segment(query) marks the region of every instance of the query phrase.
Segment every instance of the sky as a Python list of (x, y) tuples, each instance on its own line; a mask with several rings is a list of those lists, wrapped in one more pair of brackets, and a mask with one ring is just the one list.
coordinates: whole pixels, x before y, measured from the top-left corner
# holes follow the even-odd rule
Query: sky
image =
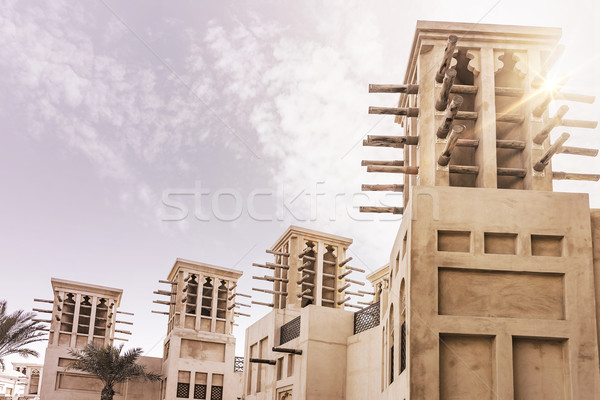
[[(393, 150), (362, 148), (361, 139), (367, 134), (402, 134), (390, 117), (367, 115), (368, 105), (394, 106), (396, 96), (367, 94), (368, 83), (402, 83), (417, 19), (561, 27), (566, 51), (551, 72), (557, 76), (573, 73), (566, 86), (572, 92), (600, 96), (597, 68), (600, 56), (600, 4), (596, 1), (368, 1), (161, 1), (145, 0), (31, 1), (0, 0), (0, 213), (0, 299), (6, 299), (10, 310), (33, 308), (33, 298), (51, 298), (51, 276), (124, 289), (121, 309), (135, 313), (129, 346), (142, 347), (147, 355), (160, 357), (166, 328), (165, 317), (151, 313), (159, 279), (165, 279), (176, 258), (190, 259), (244, 271), (239, 290), (251, 294), (253, 268), (250, 264), (270, 260), (265, 252), (290, 224), (321, 230), (355, 239), (348, 253), (356, 266), (372, 272), (386, 263), (401, 217), (361, 215), (356, 206), (377, 204), (401, 205), (401, 197), (360, 194), (360, 183), (389, 182), (390, 177), (368, 177), (359, 160), (392, 158)], [(558, 155), (553, 169), (574, 172), (600, 172), (598, 159)], [(590, 193), (590, 207), (600, 208), (600, 183), (558, 182), (554, 190)], [(570, 146), (600, 147), (600, 130), (571, 130)], [(255, 305), (251, 318), (237, 318), (237, 354), (243, 355), (243, 330), (269, 310)], [(600, 102), (573, 106), (569, 118), (600, 119)], [(266, 301), (268, 295), (254, 294), (255, 300)], [(43, 353), (45, 342), (35, 347)]]

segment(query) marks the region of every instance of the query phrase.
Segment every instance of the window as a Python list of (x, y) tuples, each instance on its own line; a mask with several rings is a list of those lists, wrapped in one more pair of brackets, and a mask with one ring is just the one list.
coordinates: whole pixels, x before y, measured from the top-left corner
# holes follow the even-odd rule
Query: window
[(293, 375), (294, 371), (294, 356), (293, 354), (289, 354), (287, 358), (287, 376), (290, 377)]
[(211, 391), (211, 400), (222, 400), (223, 398), (223, 375), (221, 374), (212, 374)]
[(406, 324), (404, 321), (401, 326), (400, 347), (400, 373), (402, 373), (406, 368)]
[(189, 398), (190, 392), (190, 375), (191, 375), (190, 371), (178, 371), (178, 380), (176, 398)]
[(200, 399), (205, 400), (207, 391), (207, 373), (195, 372), (194, 391), (194, 399)]
[(277, 361), (277, 378), (276, 378), (278, 381), (282, 379), (282, 373), (284, 357), (280, 357)]

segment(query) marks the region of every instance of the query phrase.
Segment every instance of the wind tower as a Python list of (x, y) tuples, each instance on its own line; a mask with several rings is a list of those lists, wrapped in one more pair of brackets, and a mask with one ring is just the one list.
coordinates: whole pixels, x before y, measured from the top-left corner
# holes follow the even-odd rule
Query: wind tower
[(163, 365), (162, 371), (164, 378), (161, 399), (173, 400), (178, 399), (209, 399), (213, 400), (234, 399), (241, 395), (242, 362), (235, 357), (235, 338), (232, 333), (236, 315), (248, 315), (237, 310), (244, 305), (236, 298), (244, 295), (236, 291), (237, 281), (242, 275), (242, 271), (181, 259), (177, 259), (166, 280), (160, 282), (167, 285), (168, 289), (155, 291), (157, 295), (165, 296), (168, 300), (155, 300), (154, 303), (168, 306), (168, 311), (152, 311), (168, 316), (167, 335), (164, 342)]
[[(363, 185), (363, 190), (404, 191), (403, 203), (393, 207), (362, 207), (363, 212), (404, 214), (390, 258), (388, 306), (382, 308), (380, 397), (437, 400), (464, 399), (591, 400), (600, 397), (597, 314), (594, 290), (600, 283), (594, 276), (591, 216), (587, 194), (553, 193), (552, 180), (567, 179), (598, 181), (600, 174), (553, 171), (551, 158), (558, 154), (597, 156), (598, 150), (565, 146), (569, 135), (583, 135), (598, 122), (567, 119), (569, 108), (574, 103), (591, 103), (595, 98), (563, 92), (564, 80), (553, 86), (547, 85), (545, 76), (560, 53), (560, 29), (549, 28), (418, 21), (403, 85), (370, 85), (370, 92), (400, 94), (398, 107), (371, 107), (368, 113), (393, 115), (404, 129), (403, 136), (368, 136), (363, 145), (397, 148), (400, 155), (396, 160), (363, 160), (368, 172), (390, 174), (390, 185)], [(565, 102), (554, 113), (547, 109), (552, 101)]]
[(129, 331), (118, 327), (117, 324), (131, 325), (133, 323), (117, 318), (121, 315), (132, 315), (134, 314), (118, 310), (122, 295), (122, 290), (118, 289), (60, 279), (52, 278), (53, 299), (34, 299), (35, 302), (50, 304), (52, 309), (33, 308), (35, 312), (50, 314), (50, 319), (41, 319), (37, 321), (48, 323), (49, 338), (45, 355), (40, 395), (44, 400), (63, 399), (67, 396), (75, 396), (79, 399), (96, 399), (102, 387), (99, 382), (87, 375), (67, 368), (72, 359), (68, 350), (81, 348), (90, 343), (102, 346), (113, 344), (115, 340), (127, 341), (127, 339), (116, 337), (116, 334), (131, 335)]

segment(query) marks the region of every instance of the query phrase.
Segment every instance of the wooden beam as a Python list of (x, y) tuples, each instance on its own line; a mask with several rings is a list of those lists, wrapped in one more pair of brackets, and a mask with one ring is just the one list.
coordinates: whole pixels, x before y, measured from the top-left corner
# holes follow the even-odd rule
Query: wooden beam
[(414, 94), (418, 94), (419, 85), (411, 84), (400, 85), (382, 84), (369, 84), (369, 93), (395, 93)]
[(577, 94), (569, 93), (559, 93), (555, 94), (554, 98), (558, 100), (562, 100), (578, 102), (590, 104), (593, 104), (595, 101), (595, 96)]
[(352, 257), (349, 257), (344, 260), (340, 262), (339, 261), (338, 267), (342, 267), (347, 264), (347, 263), (353, 259)]
[(359, 210), (360, 212), (371, 213), (386, 213), (399, 214), (403, 214), (403, 208), (401, 207), (385, 207), (365, 206), (361, 206)]
[(362, 160), (361, 162), (361, 166), (375, 165), (394, 166), (404, 166), (404, 161), (402, 160), (381, 161), (379, 160)]
[(402, 184), (363, 184), (361, 188), (362, 191), (384, 191), (399, 192), (403, 192), (404, 190), (404, 185)]
[(302, 350), (296, 349), (285, 348), (279, 347), (272, 347), (272, 351), (275, 352), (280, 352), (285, 353), (298, 355), (302, 355)]
[(117, 310), (116, 313), (119, 314), (134, 316), (136, 314), (129, 312)]
[(363, 146), (382, 147), (397, 148), (402, 149), (404, 148), (404, 144), (393, 143), (389, 142), (371, 142), (366, 139), (364, 139), (362, 144)]
[(290, 282), (289, 281), (289, 279), (277, 277), (267, 276), (266, 275), (262, 277), (258, 276), (253, 276), (252, 278), (254, 279), (272, 282), (278, 281), (286, 283)]
[(238, 312), (236, 312), (232, 313), (236, 316), (251, 317), (251, 315), (246, 313)]
[(346, 297), (345, 299), (337, 301), (338, 306), (339, 305), (342, 305), (347, 302), (351, 300), (351, 298), (350, 297)]
[(345, 304), (346, 307), (350, 307), (355, 308), (362, 310), (364, 308), (356, 305), (350, 304)]
[(511, 123), (522, 124), (524, 120), (524, 116), (519, 114), (496, 114), (496, 118), (497, 122), (502, 122)]
[(290, 255), (290, 253), (284, 252), (273, 251), (268, 249), (267, 248), (266, 253), (276, 255), (287, 257), (291, 256)]
[(268, 289), (256, 288), (252, 288), (252, 290), (259, 292), (270, 294), (286, 296), (289, 294), (287, 292), (270, 290)]
[(264, 264), (268, 267), (278, 268), (288, 270), (289, 268), (289, 266), (284, 264), (279, 264), (267, 262)]
[(256, 363), (272, 365), (276, 365), (276, 361), (275, 360), (271, 360), (255, 358), (251, 358), (248, 360), (252, 363)]
[(576, 147), (564, 146), (562, 146), (559, 152), (565, 154), (594, 157), (598, 155), (599, 151), (598, 149), (584, 148)]
[(405, 167), (383, 166), (367, 166), (367, 172), (390, 173), (398, 173), (405, 174), (414, 175), (418, 174), (419, 168), (417, 167), (403, 166)]
[(127, 325), (133, 325), (133, 322), (127, 321), (116, 320), (115, 323), (119, 323)]
[(455, 119), (460, 120), (477, 120), (478, 116), (478, 112), (464, 111), (458, 111), (456, 114)]
[(524, 94), (524, 90), (520, 88), (504, 87), (495, 87), (495, 95), (497, 96), (514, 97), (522, 97)]
[(268, 269), (274, 270), (275, 268), (276, 267), (267, 266), (269, 265), (264, 265), (256, 263), (253, 263), (252, 266), (257, 267)]
[(419, 140), (419, 136), (393, 136), (371, 135), (367, 135), (367, 142), (372, 144), (373, 143), (391, 144), (408, 145), (417, 145)]
[(600, 181), (600, 174), (593, 174), (573, 173), (554, 171), (552, 171), (552, 180), (570, 180), (593, 181)]
[(177, 303), (175, 302), (166, 301), (158, 300), (154, 300), (153, 303), (164, 305), (174, 305)]
[(159, 311), (151, 310), (151, 313), (158, 314), (167, 315), (168, 317), (169, 313), (170, 312)]
[(458, 139), (456, 143), (456, 147), (458, 147), (477, 148), (479, 145), (479, 139)]
[(343, 291), (347, 289), (352, 285), (348, 283), (341, 287), (337, 289), (338, 293), (340, 293), (345, 292)]
[(366, 295), (371, 295), (373, 296), (377, 293), (373, 292), (369, 292), (360, 290), (358, 290), (358, 292)]
[(52, 304), (55, 302), (52, 300), (40, 299), (34, 298), (34, 302), (39, 302)]
[(450, 165), (449, 168), (449, 173), (466, 174), (477, 175), (479, 171), (479, 167), (477, 166), (472, 166), (454, 165)]
[(447, 69), (451, 68), (451, 63), (454, 53), (458, 39), (456, 35), (450, 35), (445, 49), (442, 61), (438, 70), (436, 74), (435, 79), (437, 83), (442, 83)]
[(598, 121), (573, 120), (569, 120), (563, 119), (561, 122), (560, 126), (571, 127), (582, 128), (595, 129), (598, 125)]
[(540, 145), (543, 143), (550, 133), (554, 128), (562, 123), (562, 119), (569, 110), (569, 106), (563, 105), (558, 109), (556, 113), (533, 139), (533, 143)]
[(419, 108), (408, 108), (386, 107), (369, 107), (369, 114), (373, 114), (382, 115), (380, 114), (389, 115), (395, 115), (411, 117), (419, 117)]
[(498, 148), (511, 149), (523, 150), (525, 147), (525, 143), (524, 141), (516, 140), (497, 140), (496, 143), (496, 147)]
[(526, 171), (525, 169), (517, 168), (499, 168), (501, 167), (497, 168), (497, 175), (500, 176), (511, 176), (523, 178), (526, 176)]
[(365, 273), (365, 270), (350, 266), (346, 266), (346, 269), (349, 270), (362, 273)]
[(167, 296), (171, 296), (175, 294), (169, 291), (157, 290), (152, 293), (154, 294), (163, 295)]
[(549, 147), (541, 158), (536, 163), (533, 168), (536, 171), (540, 172), (544, 170), (549, 163), (551, 159), (556, 153), (560, 151), (561, 146), (569, 139), (570, 135), (567, 133), (563, 133), (552, 146)]
[(465, 130), (465, 125), (454, 125), (451, 131), (445, 146), (441, 154), (438, 159), (438, 164), (441, 166), (447, 166), (450, 160), (452, 152), (453, 151), (460, 136)]
[(477, 86), (469, 85), (453, 85), (451, 89), (450, 88), (450, 93), (457, 94), (470, 94), (474, 95), (478, 93), (478, 88)]
[(256, 301), (252, 301), (251, 303), (253, 304), (265, 306), (272, 307), (274, 307), (274, 303), (268, 303)]
[(448, 105), (450, 90), (453, 84), (456, 77), (457, 73), (455, 69), (447, 69), (444, 76), (441, 89), (438, 97), (435, 104), (435, 109), (438, 111), (444, 111)]
[(159, 283), (168, 284), (175, 285), (179, 284), (177, 282), (173, 282), (165, 280), (158, 280)]
[(456, 95), (458, 96), (454, 96), (450, 104), (446, 109), (443, 122), (437, 131), (437, 137), (442, 139), (446, 137), (450, 130), (451, 125), (455, 118), (463, 102), (463, 97)]
[(48, 310), (36, 308), (31, 309), (36, 312), (45, 313), (50, 313), (50, 315), (53, 311), (52, 310)]
[(344, 279), (348, 282), (356, 284), (362, 286), (366, 285), (365, 284), (364, 282), (353, 280), (348, 278)]

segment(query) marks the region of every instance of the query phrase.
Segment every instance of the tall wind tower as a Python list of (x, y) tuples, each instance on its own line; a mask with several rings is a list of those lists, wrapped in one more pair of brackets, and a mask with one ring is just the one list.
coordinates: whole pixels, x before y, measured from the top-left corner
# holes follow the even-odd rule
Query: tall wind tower
[[(369, 113), (393, 115), (405, 130), (402, 136), (368, 136), (363, 145), (397, 148), (404, 155), (396, 160), (363, 160), (368, 172), (390, 174), (392, 182), (388, 185), (363, 185), (363, 190), (404, 191), (404, 202), (394, 207), (362, 207), (362, 211), (404, 214), (390, 259), (389, 275), (389, 305), (381, 317), (382, 349), (381, 398), (419, 399), (588, 400), (600, 398), (598, 338), (595, 294), (600, 278), (594, 275), (591, 216), (587, 194), (553, 193), (553, 179), (599, 180), (600, 175), (554, 171), (550, 159), (557, 154), (597, 156), (598, 150), (565, 146), (570, 135), (586, 135), (585, 130), (596, 128), (597, 122), (568, 119), (569, 108), (575, 102), (593, 102), (593, 97), (563, 92), (564, 80), (550, 87), (545, 76), (560, 53), (560, 29), (549, 28), (418, 21), (403, 85), (370, 85), (370, 92), (400, 93), (398, 108), (370, 107)], [(563, 104), (553, 113), (547, 109), (553, 99)]]

